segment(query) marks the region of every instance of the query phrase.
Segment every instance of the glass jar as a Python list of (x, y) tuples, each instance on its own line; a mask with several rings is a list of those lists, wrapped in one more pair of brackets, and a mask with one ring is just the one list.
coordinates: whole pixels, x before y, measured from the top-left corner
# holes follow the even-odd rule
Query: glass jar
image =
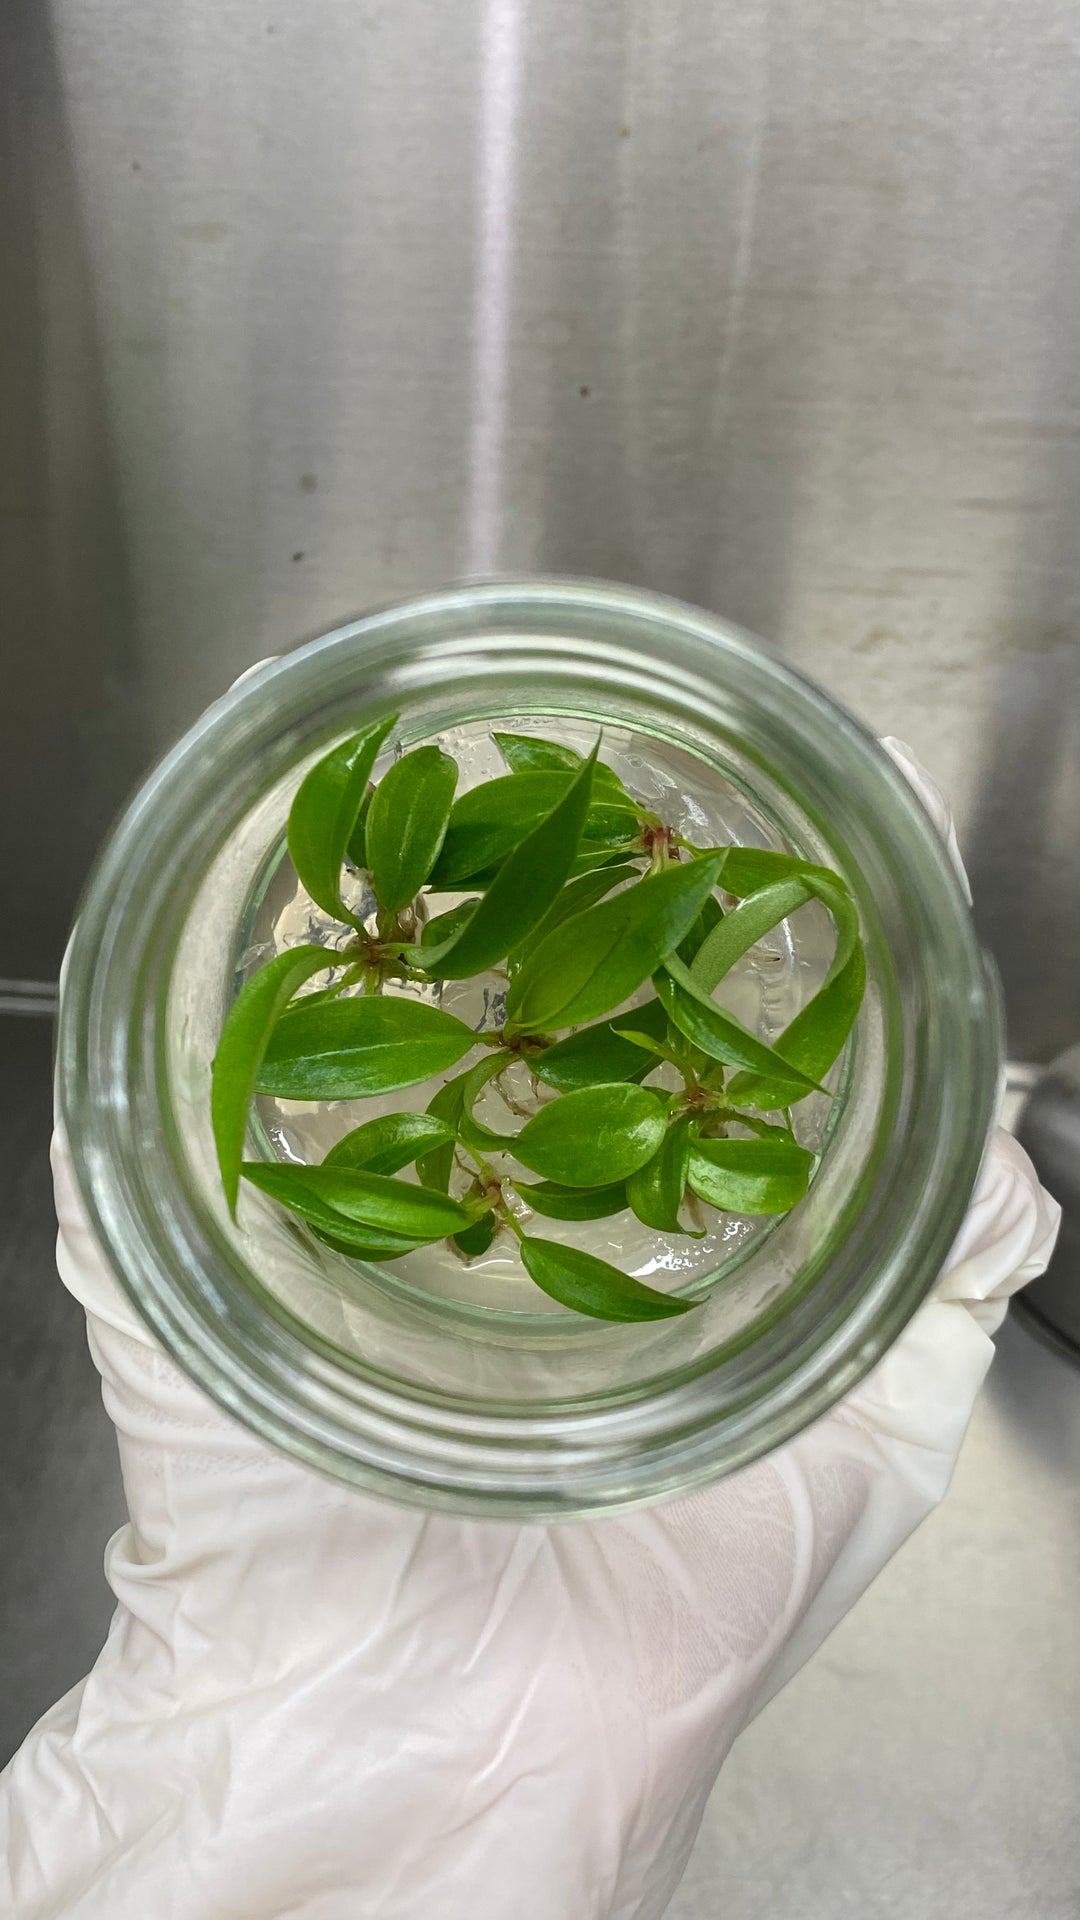
[[(60, 1097), (81, 1189), (97, 1235), (117, 1277), (163, 1345), (218, 1403), (297, 1459), (362, 1488), (420, 1505), (491, 1515), (551, 1517), (591, 1514), (673, 1494), (740, 1466), (786, 1440), (852, 1388), (888, 1347), (934, 1282), (968, 1204), (992, 1116), (1000, 1054), (997, 997), (950, 860), (919, 800), (875, 740), (844, 710), (736, 628), (672, 601), (601, 585), (543, 580), (460, 588), (372, 614), (253, 672), (201, 719), (148, 780), (113, 834), (93, 875), (74, 938), (60, 1026)], [(232, 1223), (221, 1192), (208, 1116), (210, 1063), (281, 848), (289, 803), (305, 770), (340, 737), (395, 711), (397, 746), (495, 724), (589, 725), (733, 799), (753, 836), (840, 870), (860, 907), (870, 980), (813, 1182), (801, 1206), (687, 1281), (697, 1312), (626, 1327), (565, 1314), (533, 1291), (438, 1287), (345, 1259), (252, 1191)]]

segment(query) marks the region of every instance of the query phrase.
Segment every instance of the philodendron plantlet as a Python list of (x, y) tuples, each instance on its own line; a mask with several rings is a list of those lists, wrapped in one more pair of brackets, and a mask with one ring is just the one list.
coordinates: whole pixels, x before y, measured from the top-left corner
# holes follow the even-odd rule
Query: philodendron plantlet
[[(629, 1211), (657, 1234), (701, 1235), (710, 1209), (741, 1216), (784, 1214), (805, 1194), (815, 1155), (797, 1139), (792, 1110), (821, 1085), (846, 1044), (865, 989), (865, 961), (855, 905), (839, 874), (780, 851), (693, 845), (643, 806), (600, 758), (530, 734), (494, 734), (508, 772), (456, 796), (458, 765), (437, 745), (421, 745), (395, 759), (376, 785), (371, 776), (397, 716), (389, 716), (337, 746), (308, 772), (291, 807), (287, 846), (300, 883), (345, 944), (289, 946), (250, 976), (225, 1021), (213, 1069), (212, 1120), (225, 1196), (235, 1214), (242, 1179), (254, 1184), (340, 1253), (380, 1264), (448, 1238), (464, 1260), (484, 1254), (497, 1234), (512, 1235), (531, 1281), (564, 1306), (606, 1321), (652, 1320), (687, 1312), (694, 1302), (655, 1290), (589, 1251), (537, 1234), (535, 1218), (587, 1223)], [(835, 926), (835, 954), (821, 987), (770, 1046), (725, 1010), (713, 995), (738, 961), (799, 908), (816, 900)], [(342, 1135), (318, 1166), (243, 1158), (254, 1097), (352, 1103), (416, 1086), (440, 1078), (426, 1111), (381, 1112)], [(501, 1025), (482, 1033), (439, 1005), (385, 987), (427, 987), (494, 974), (503, 986)], [(485, 1087), (524, 1066), (532, 1102), (508, 1101), (521, 1125), (500, 1133), (478, 1116)], [(348, 870), (365, 875), (368, 912), (351, 911)], [(451, 909), (430, 917), (430, 896), (464, 895)]]

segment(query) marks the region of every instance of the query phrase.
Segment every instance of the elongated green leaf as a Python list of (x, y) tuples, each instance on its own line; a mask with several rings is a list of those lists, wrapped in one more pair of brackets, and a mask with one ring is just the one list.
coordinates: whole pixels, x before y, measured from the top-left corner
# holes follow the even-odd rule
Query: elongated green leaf
[(446, 883), (433, 876), (431, 883), (431, 891), (438, 892), (451, 888), (455, 890), (466, 886), (472, 893), (480, 894), (489, 886), (496, 877), (500, 869), (500, 860), (462, 878)]
[(454, 760), (434, 745), (420, 746), (395, 763), (379, 782), (366, 819), (366, 863), (379, 904), (388, 912), (398, 912), (413, 900), (428, 877), (444, 842), (459, 771)]
[(491, 1079), (509, 1065), (514, 1056), (508, 1051), (500, 1050), (481, 1060), (463, 1079), (461, 1112), (458, 1124), (459, 1137), (465, 1146), (480, 1154), (507, 1148), (514, 1144), (513, 1136), (502, 1136), (475, 1119), (473, 1108), (480, 1093)]
[[(404, 1235), (383, 1232), (351, 1222), (345, 1223), (347, 1237), (323, 1229), (308, 1215), (304, 1215), (307, 1223), (320, 1241), (334, 1250), (353, 1259), (363, 1259), (381, 1263), (399, 1258), (431, 1243), (431, 1235), (420, 1240)], [(338, 1228), (343, 1225), (342, 1219), (334, 1215)]]
[(455, 1136), (454, 1128), (436, 1116), (408, 1111), (400, 1113), (375, 1117), (349, 1132), (325, 1156), (322, 1165), (345, 1167), (388, 1175), (396, 1173), (419, 1158), (448, 1143), (452, 1146)]
[(262, 968), (247, 982), (226, 1018), (213, 1064), (211, 1098), (212, 1125), (223, 1186), (231, 1214), (235, 1215), (248, 1110), (266, 1048), (282, 1010), (303, 982), (332, 964), (334, 956), (319, 946), (307, 945), (285, 951)]
[(538, 771), (574, 771), (580, 764), (581, 756), (567, 746), (530, 735), (496, 732), (491, 735), (511, 773)]
[(376, 995), (322, 1002), (308, 1011), (302, 1002), (282, 1015), (267, 1046), (257, 1078), (258, 1090), (285, 1098), (323, 1100), (349, 1099), (395, 1090), (422, 1081), (453, 1066), (475, 1044), (476, 1036), (464, 1023), (440, 1009), (415, 1001)]
[(496, 1221), (493, 1214), (489, 1211), (483, 1214), (468, 1227), (453, 1235), (453, 1241), (458, 1250), (470, 1258), (478, 1257), (488, 1250), (494, 1238), (496, 1229)]
[(612, 834), (601, 838), (584, 840), (574, 863), (574, 875), (579, 876), (617, 866), (625, 862), (641, 859), (644, 851), (639, 834), (629, 838), (624, 834)]
[(520, 1245), (521, 1260), (533, 1281), (551, 1297), (574, 1310), (599, 1319), (627, 1322), (673, 1317), (691, 1309), (695, 1303), (662, 1294), (589, 1253), (527, 1235)]
[[(479, 902), (477, 898), (469, 898), (424, 924), (421, 935), (421, 945), (425, 948), (435, 949), (446, 944), (460, 933), (471, 918)], [(423, 960), (423, 955), (417, 956), (418, 962)]]
[(597, 1019), (626, 1001), (673, 951), (692, 925), (713, 884), (719, 858), (676, 866), (643, 880), (609, 900), (564, 922), (534, 948), (510, 985), (507, 1002), (508, 1028), (516, 1032), (544, 1032)]
[[(464, 1094), (470, 1075), (464, 1072), (452, 1079), (439, 1089), (428, 1104), (427, 1115), (445, 1124), (456, 1137), (462, 1118)], [(417, 1172), (422, 1185), (432, 1189), (448, 1193), (455, 1155), (455, 1142), (452, 1138), (417, 1160)]]
[(709, 1138), (712, 1126), (719, 1126), (725, 1138), (727, 1125), (737, 1124), (751, 1132), (758, 1138), (778, 1138), (792, 1144), (798, 1144), (790, 1128), (781, 1124), (764, 1121), (759, 1115), (722, 1105), (710, 1111), (701, 1127), (701, 1138)]
[[(633, 861), (641, 861), (644, 856), (637, 837), (628, 838), (624, 833), (605, 840), (582, 842), (573, 864), (572, 876), (576, 878), (592, 874)], [(468, 880), (455, 883), (481, 893), (490, 886), (500, 871), (502, 862), (498, 862), (469, 876)], [(639, 877), (639, 868), (635, 867), (631, 870), (634, 877)]]
[[(849, 1036), (865, 993), (866, 965), (856, 906), (844, 886), (814, 878), (811, 883), (814, 895), (825, 904), (837, 927), (837, 946), (826, 981), (808, 1005), (796, 1016), (777, 1041), (775, 1050), (786, 1069), (793, 1067), (820, 1082), (837, 1058)], [(772, 1111), (790, 1103), (785, 1098), (782, 1075), (743, 1073), (732, 1079), (728, 1091), (733, 1102)]]
[(524, 939), (515, 946), (508, 959), (509, 972), (518, 970), (532, 948), (563, 922), (602, 900), (618, 886), (627, 881), (635, 881), (640, 877), (637, 868), (627, 863), (619, 863), (583, 873), (563, 888), (542, 918)]
[(467, 1227), (475, 1216), (469, 1209), (439, 1192), (383, 1175), (337, 1167), (306, 1167), (266, 1162), (244, 1162), (242, 1176), (269, 1195), (343, 1240), (351, 1237), (356, 1224), (421, 1240), (439, 1238)]
[(692, 976), (703, 991), (709, 995), (735, 963), (769, 931), (813, 897), (811, 883), (803, 876), (775, 883), (747, 897), (725, 918), (714, 927), (698, 951), (691, 965)]
[(595, 1188), (572, 1188), (551, 1182), (530, 1183), (518, 1180), (514, 1184), (521, 1198), (538, 1214), (563, 1220), (584, 1221), (605, 1218), (624, 1210), (628, 1204), (625, 1186), (622, 1182)]
[(664, 1135), (667, 1109), (663, 1101), (648, 1090), (627, 1084), (593, 1086), (573, 1092), (545, 1106), (527, 1122), (513, 1142), (514, 1156), (525, 1166), (549, 1180), (571, 1187), (595, 1187), (622, 1181), (654, 1155)]
[(342, 901), (340, 889), (341, 871), (366, 794), (367, 786), (378, 751), (398, 717), (393, 714), (351, 737), (318, 762), (306, 775), (291, 805), (288, 826), (288, 850), (301, 882), (314, 901), (335, 918), (357, 924)]
[(691, 1143), (687, 1183), (700, 1198), (719, 1209), (750, 1215), (786, 1212), (804, 1196), (813, 1164), (813, 1155), (789, 1139), (762, 1138), (747, 1140), (696, 1140)]
[(615, 1031), (625, 1023), (660, 1042), (667, 1033), (667, 1015), (659, 1000), (654, 999), (621, 1015), (583, 1027), (563, 1041), (559, 1041), (529, 1062), (531, 1071), (547, 1084), (564, 1093), (596, 1084), (633, 1080), (651, 1071), (656, 1056), (622, 1037)]
[(651, 1056), (654, 1062), (662, 1061), (679, 1066), (684, 1056), (672, 1046), (656, 1040), (642, 1030), (620, 1024), (622, 1016), (616, 1016), (613, 1022), (613, 1031), (619, 1039), (637, 1047)]
[(626, 1180), (626, 1193), (629, 1204), (638, 1219), (651, 1228), (667, 1233), (684, 1231), (679, 1220), (679, 1210), (686, 1190), (691, 1140), (691, 1126), (687, 1115), (680, 1115), (671, 1121), (657, 1151), (649, 1161)]
[[(584, 757), (568, 746), (529, 735), (496, 732), (492, 736), (511, 772), (548, 771), (577, 771)], [(617, 801), (636, 814), (642, 814), (643, 810), (611, 768), (599, 761), (595, 770), (593, 787), (598, 799), (608, 797), (613, 802)]]
[(581, 852), (593, 850), (604, 853), (605, 857), (611, 857), (613, 850), (637, 839), (639, 835), (639, 826), (635, 808), (618, 802), (609, 794), (598, 793), (594, 786), (592, 801), (583, 827)]
[(570, 873), (588, 810), (596, 749), (566, 785), (556, 805), (512, 851), (463, 928), (429, 955), (425, 948), (417, 958), (426, 969), (444, 978), (462, 979), (483, 971), (501, 959), (531, 931), (561, 893)]
[(463, 885), (497, 867), (563, 796), (569, 775), (545, 771), (508, 776), (484, 783), (462, 794), (453, 806), (444, 845), (431, 877), (432, 887), (442, 889)]
[(723, 856), (717, 886), (741, 899), (781, 880), (803, 877), (820, 880), (827, 884), (844, 886), (843, 880), (833, 870), (775, 850), (751, 848), (732, 845), (724, 848), (691, 849), (694, 856), (700, 858)]
[(677, 950), (678, 956), (685, 964), (690, 965), (713, 930), (724, 918), (723, 909), (713, 893), (705, 901), (693, 926)]
[(356, 869), (366, 869), (367, 862), (366, 849), (366, 820), (375, 788), (370, 782), (365, 790), (357, 817), (347, 848), (347, 858)]
[(693, 976), (675, 956), (670, 956), (663, 969), (653, 978), (657, 993), (675, 1025), (697, 1046), (710, 1057), (734, 1066), (769, 1073), (778, 1078), (787, 1075), (787, 1101), (802, 1097), (813, 1088), (813, 1081), (780, 1058), (776, 1051), (754, 1037), (736, 1020), (717, 1006), (698, 986)]
[[(454, 804), (443, 847), (431, 875), (432, 888), (441, 889), (484, 883), (521, 841), (544, 820), (563, 797), (575, 775), (558, 771), (541, 771), (510, 775), (485, 783), (463, 794)], [(607, 805), (590, 807), (583, 829), (583, 848), (595, 843), (601, 852), (637, 836), (637, 821), (628, 813)]]

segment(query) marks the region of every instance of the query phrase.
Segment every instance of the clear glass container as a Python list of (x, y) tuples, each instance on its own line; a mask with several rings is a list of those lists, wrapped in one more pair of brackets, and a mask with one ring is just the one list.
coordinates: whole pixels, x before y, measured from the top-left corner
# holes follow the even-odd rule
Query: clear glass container
[[(375, 613), (257, 670), (207, 713), (152, 775), (113, 834), (91, 881), (73, 941), (60, 1027), (60, 1097), (81, 1187), (98, 1237), (120, 1281), (163, 1344), (210, 1395), (264, 1437), (310, 1465), (371, 1491), (421, 1505), (492, 1515), (579, 1516), (669, 1495), (744, 1464), (791, 1436), (853, 1386), (890, 1344), (932, 1284), (967, 1207), (992, 1117), (1000, 1054), (997, 995), (948, 855), (903, 776), (855, 719), (743, 633), (681, 604), (608, 586), (543, 580), (462, 588)], [(401, 715), (386, 751), (438, 738), (459, 755), (464, 785), (495, 772), (491, 727), (531, 728), (580, 745), (604, 727), (604, 755), (657, 811), (701, 845), (728, 839), (783, 848), (841, 871), (858, 902), (868, 959), (869, 991), (828, 1101), (806, 1102), (802, 1123), (822, 1157), (805, 1201), (777, 1222), (715, 1221), (706, 1242), (662, 1241), (625, 1215), (585, 1226), (545, 1221), (542, 1226), (700, 1304), (672, 1320), (619, 1326), (566, 1313), (532, 1287), (505, 1246), (468, 1265), (436, 1250), (383, 1269), (345, 1259), (252, 1190), (232, 1223), (221, 1192), (209, 1121), (209, 1071), (223, 1019), (247, 971), (276, 947), (334, 933), (311, 919), (282, 854), (290, 798), (311, 762), (343, 736), (391, 711)], [(727, 1005), (771, 1039), (815, 990), (829, 961), (828, 920), (807, 906), (726, 985)], [(312, 1158), (360, 1115), (263, 1103), (252, 1124), (263, 1151)], [(389, 1103), (424, 1106), (430, 1087)]]

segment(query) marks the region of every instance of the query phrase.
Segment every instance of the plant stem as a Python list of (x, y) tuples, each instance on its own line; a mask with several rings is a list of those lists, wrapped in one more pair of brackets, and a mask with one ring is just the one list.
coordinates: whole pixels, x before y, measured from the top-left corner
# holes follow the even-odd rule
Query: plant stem
[(486, 1185), (497, 1185), (501, 1188), (501, 1182), (488, 1162), (472, 1148), (459, 1141), (458, 1150), (468, 1156), (477, 1168)]

